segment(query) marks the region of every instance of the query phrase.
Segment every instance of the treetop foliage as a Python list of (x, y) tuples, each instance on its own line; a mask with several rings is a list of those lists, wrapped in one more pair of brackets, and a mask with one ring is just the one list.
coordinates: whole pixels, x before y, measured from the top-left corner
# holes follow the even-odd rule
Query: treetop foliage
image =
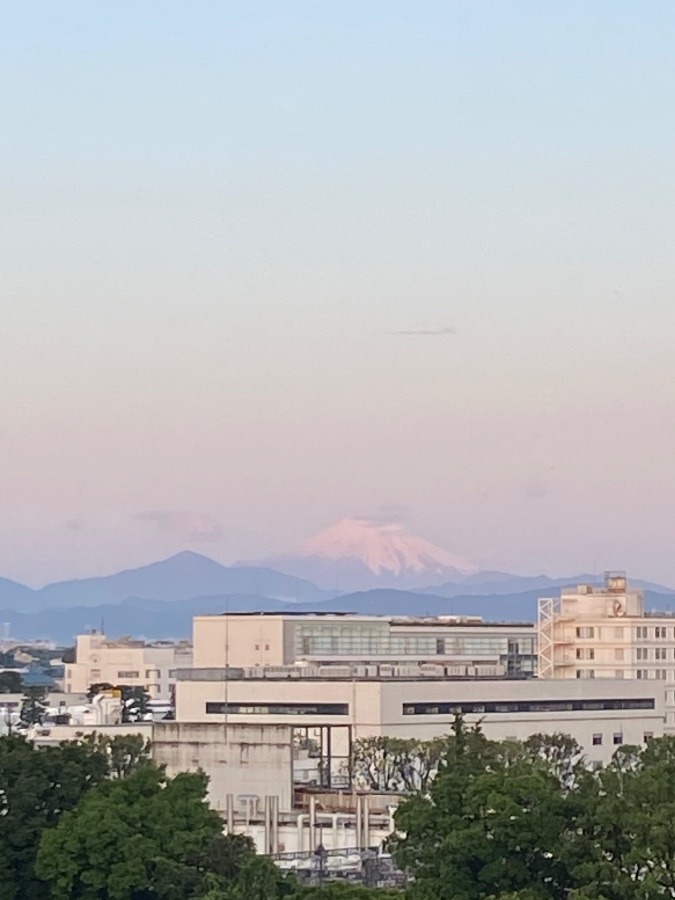
[(407, 895), (413, 900), (485, 900), (647, 900), (675, 896), (675, 736), (652, 740), (645, 748), (620, 747), (607, 767), (592, 771), (586, 766), (581, 749), (568, 735), (535, 736), (523, 744), (490, 742), (478, 727), (466, 728), (461, 718), (456, 721), (434, 780), (426, 791), (412, 795), (400, 805), (395, 816), (398, 833), (390, 843), (397, 862), (415, 875)]

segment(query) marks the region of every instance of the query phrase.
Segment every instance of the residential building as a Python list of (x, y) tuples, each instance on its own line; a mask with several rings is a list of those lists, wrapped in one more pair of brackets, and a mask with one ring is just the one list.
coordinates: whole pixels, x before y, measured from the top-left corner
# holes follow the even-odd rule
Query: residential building
[(149, 643), (129, 638), (111, 640), (98, 631), (76, 636), (75, 662), (66, 664), (64, 682), (65, 693), (86, 693), (90, 685), (98, 683), (108, 683), (114, 686), (125, 685), (144, 688), (153, 700), (168, 702), (171, 698), (177, 668), (192, 665), (192, 649), (188, 643), (157, 642)]
[(544, 679), (577, 679), (583, 681), (605, 679), (633, 679), (642, 683), (660, 683), (664, 687), (666, 702), (666, 731), (675, 732), (675, 616), (671, 612), (645, 612), (643, 592), (629, 586), (624, 573), (607, 573), (603, 586), (580, 585), (563, 589), (559, 597), (539, 600), (538, 628), (539, 678)]

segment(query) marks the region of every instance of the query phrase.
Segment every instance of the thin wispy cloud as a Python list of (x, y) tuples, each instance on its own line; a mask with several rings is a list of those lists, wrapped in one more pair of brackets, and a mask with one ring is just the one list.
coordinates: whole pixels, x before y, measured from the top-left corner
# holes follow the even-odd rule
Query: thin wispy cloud
[(409, 508), (401, 504), (392, 503), (380, 506), (374, 513), (358, 516), (362, 519), (377, 525), (395, 524), (400, 524), (408, 520), (409, 516)]
[(459, 333), (459, 329), (455, 326), (451, 325), (450, 326), (438, 327), (422, 327), (398, 330), (393, 334), (404, 336), (438, 336), (455, 335)]
[(210, 515), (187, 511), (149, 510), (133, 515), (134, 520), (154, 525), (161, 532), (181, 539), (187, 542), (215, 542), (223, 536), (223, 530), (221, 524)]
[(65, 524), (65, 528), (72, 531), (82, 531), (87, 529), (88, 525), (85, 519), (81, 518), (74, 518), (69, 520)]

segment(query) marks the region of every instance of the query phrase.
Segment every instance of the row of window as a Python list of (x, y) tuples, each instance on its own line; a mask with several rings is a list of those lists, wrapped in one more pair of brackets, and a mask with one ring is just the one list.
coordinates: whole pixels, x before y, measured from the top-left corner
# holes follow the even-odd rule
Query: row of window
[[(592, 737), (592, 744), (595, 746), (601, 746), (603, 743), (603, 735), (600, 733), (594, 733)], [(623, 733), (617, 732), (613, 734), (613, 745), (622, 745), (624, 740)], [(647, 743), (653, 739), (653, 732), (645, 732), (643, 735), (643, 743)]]
[[(651, 659), (666, 661), (668, 657), (668, 648), (663, 647), (654, 649), (639, 647), (636, 650), (636, 659), (639, 661), (647, 661)], [(595, 649), (591, 647), (581, 647), (576, 649), (575, 654), (577, 660), (593, 661), (596, 657)], [(624, 648), (614, 648), (614, 657), (615, 661), (624, 661), (625, 657), (625, 653)], [(675, 659), (675, 647), (673, 650), (673, 656)]]
[[(653, 637), (656, 639), (666, 639), (668, 636), (668, 628), (665, 626), (658, 626), (653, 628)], [(641, 626), (636, 629), (636, 635), (638, 639), (649, 639), (651, 636), (652, 629), (645, 626)], [(673, 629), (673, 636), (675, 639), (675, 629)]]
[(426, 703), (404, 704), (402, 710), (404, 715), (452, 715), (458, 713), (468, 714), (542, 712), (589, 711), (655, 709), (655, 700), (652, 698), (636, 699), (610, 699), (555, 701), (527, 701), (446, 703)]
[[(668, 671), (674, 671), (667, 669), (639, 669), (635, 671), (637, 680), (668, 680)], [(577, 679), (595, 679), (596, 673), (594, 669), (576, 669), (575, 674)], [(614, 675), (615, 679), (623, 679), (625, 676), (625, 670), (615, 670)]]
[[(664, 640), (671, 636), (675, 641), (675, 627), (671, 629), (665, 626), (657, 626), (653, 627), (643, 626), (636, 627), (636, 638), (639, 640), (648, 640), (653, 639), (660, 640)], [(590, 626), (580, 626), (576, 628), (576, 637), (582, 639), (593, 639), (600, 636), (600, 627)], [(613, 627), (613, 635), (615, 640), (624, 640), (624, 627)], [(607, 637), (608, 628), (604, 627), (605, 637)]]
[[(652, 651), (648, 648), (637, 648), (636, 655), (637, 660), (650, 660)], [(668, 648), (662, 647), (664, 648), (655, 648), (653, 652), (654, 654), (654, 659), (659, 660), (666, 660)], [(675, 647), (673, 650), (673, 657), (675, 657)]]
[(230, 714), (265, 715), (349, 715), (349, 705), (338, 703), (295, 703), (277, 704), (265, 703), (247, 704), (239, 703), (207, 702), (205, 710), (207, 714), (225, 715)]
[[(138, 679), (142, 676), (140, 670), (118, 670), (117, 675), (117, 679)], [(154, 668), (152, 669), (145, 670), (145, 678), (161, 678), (161, 670)], [(102, 670), (93, 668), (90, 671), (90, 677), (94, 680), (98, 679), (102, 677)], [(171, 672), (169, 672), (169, 677), (172, 677)], [(174, 674), (175, 676), (175, 670), (173, 670)]]
[[(623, 733), (619, 732), (614, 732), (612, 738), (612, 743), (617, 746), (623, 744), (624, 740)], [(603, 733), (594, 733), (592, 736), (592, 746), (601, 746), (603, 743)], [(643, 736), (643, 743), (646, 743), (653, 738), (653, 732), (645, 732)]]
[[(417, 703), (402, 705), (402, 715), (439, 715), (501, 713), (525, 713), (627, 710), (653, 710), (655, 706), (654, 698), (620, 699), (597, 699), (596, 700), (538, 701)], [(206, 714), (271, 715), (349, 715), (349, 705), (338, 703), (239, 703), (207, 702), (205, 708)]]

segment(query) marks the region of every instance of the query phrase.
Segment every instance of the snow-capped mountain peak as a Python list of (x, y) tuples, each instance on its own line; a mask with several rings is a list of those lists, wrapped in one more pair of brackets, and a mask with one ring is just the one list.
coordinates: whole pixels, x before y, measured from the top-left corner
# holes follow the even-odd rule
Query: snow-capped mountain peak
[(434, 576), (456, 574), (462, 576), (473, 574), (478, 570), (469, 561), (454, 555), (423, 538), (412, 535), (398, 522), (383, 523), (367, 518), (345, 518), (311, 538), (294, 551), (293, 557), (315, 558), (334, 563), (354, 561), (361, 564), (376, 576), (390, 575), (397, 578), (407, 576)]

